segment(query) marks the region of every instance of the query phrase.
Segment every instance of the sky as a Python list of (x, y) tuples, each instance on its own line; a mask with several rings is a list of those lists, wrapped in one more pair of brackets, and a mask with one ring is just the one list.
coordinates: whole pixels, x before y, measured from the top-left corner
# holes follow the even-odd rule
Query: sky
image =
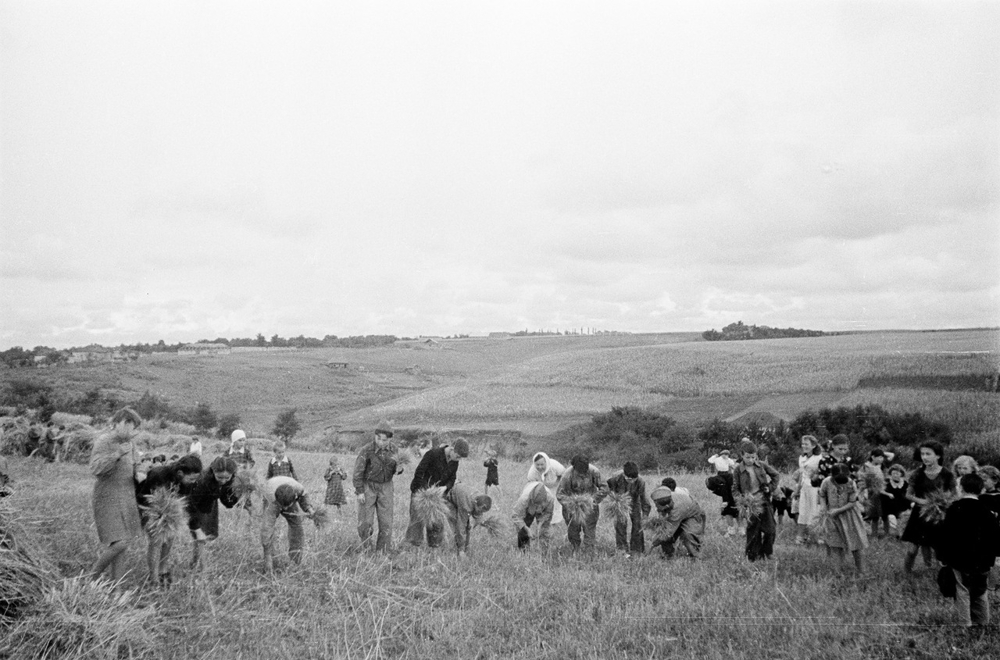
[(998, 2), (299, 2), (60, 2), (0, 0), (0, 348), (187, 341), (220, 337), (385, 334), (408, 336), (590, 328), (636, 332), (700, 331), (735, 323), (827, 330), (928, 329), (1000, 326), (1000, 10)]

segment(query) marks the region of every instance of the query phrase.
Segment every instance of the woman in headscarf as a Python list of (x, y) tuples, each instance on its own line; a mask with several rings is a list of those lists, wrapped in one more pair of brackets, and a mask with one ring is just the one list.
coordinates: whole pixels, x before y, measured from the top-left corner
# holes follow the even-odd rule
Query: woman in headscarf
[[(548, 457), (544, 452), (538, 452), (533, 457), (532, 464), (527, 473), (527, 480), (543, 483), (551, 495), (555, 496), (559, 481), (566, 469), (561, 463)], [(554, 505), (554, 509), (551, 524), (556, 524), (563, 522), (562, 507), (557, 500)]]

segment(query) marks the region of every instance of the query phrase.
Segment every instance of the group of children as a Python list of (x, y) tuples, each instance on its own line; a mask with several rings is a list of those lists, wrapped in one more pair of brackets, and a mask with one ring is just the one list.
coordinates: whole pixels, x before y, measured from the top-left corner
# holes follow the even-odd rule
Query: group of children
[[(737, 462), (724, 450), (709, 458), (717, 473), (706, 484), (723, 499), (722, 515), (727, 521), (727, 535), (745, 533), (745, 554), (751, 562), (772, 558), (776, 533), (776, 506), (786, 506), (796, 521), (796, 543), (819, 542), (843, 564), (849, 554), (858, 572), (864, 571), (864, 552), (871, 536), (902, 528), (901, 539), (908, 544), (903, 568), (910, 573), (919, 553), (929, 567), (934, 554), (954, 575), (956, 601), (967, 626), (988, 623), (987, 575), (1000, 551), (1000, 471), (962, 456), (950, 469), (942, 465), (943, 447), (933, 440), (918, 445), (920, 464), (910, 475), (883, 450), (873, 450), (862, 466), (851, 460), (847, 436), (835, 436), (826, 451), (814, 436), (803, 436), (797, 470), (785, 481), (747, 438), (739, 442)], [(648, 494), (635, 462), (628, 462), (607, 481), (585, 455), (574, 456), (568, 468), (540, 451), (534, 456), (512, 514), (517, 532), (517, 547), (526, 550), (535, 539), (544, 549), (551, 539), (553, 525), (566, 521), (567, 538), (573, 550), (593, 551), (602, 502), (612, 497), (616, 549), (627, 556), (659, 549), (671, 558), (680, 544), (692, 558), (700, 558), (706, 515), (692, 495), (668, 477)], [(237, 489), (237, 474), (255, 465), (243, 431), (234, 431), (230, 448), (203, 470), (200, 456), (193, 452), (175, 461), (153, 466), (138, 463), (130, 434), (142, 421), (129, 409), (114, 417), (115, 430), (95, 443), (91, 466), (96, 478), (92, 506), (103, 551), (91, 571), (96, 577), (110, 567), (113, 580), (123, 576), (122, 550), (145, 526), (149, 542), (147, 557), (150, 579), (169, 584), (171, 536), (150, 533), (148, 497), (164, 487), (184, 496), (194, 545), (191, 566), (197, 569), (204, 543), (218, 535), (218, 504), (231, 508), (247, 500)], [(441, 523), (420, 518), (418, 497), (428, 488), (439, 488), (447, 506), (460, 555), (467, 549), (471, 520), (479, 521), (491, 507), (490, 489), (499, 489), (498, 461), (494, 452), (486, 458), (485, 494), (477, 495), (456, 480), (458, 462), (470, 454), (467, 441), (460, 439), (424, 453), (411, 482), (411, 519), (406, 538), (413, 546), (439, 544)], [(373, 442), (362, 447), (355, 464), (353, 483), (358, 502), (358, 533), (364, 545), (370, 544), (377, 516), (376, 550), (391, 550), (393, 478), (403, 472), (390, 427), (380, 422)], [(262, 501), (261, 537), (265, 571), (273, 569), (275, 524), (279, 516), (287, 519), (290, 560), (299, 562), (304, 546), (303, 520), (317, 515), (280, 441), (267, 465)], [(344, 482), (349, 476), (334, 456), (325, 472), (325, 505), (340, 507), (347, 502)], [(648, 551), (645, 530), (653, 531)]]

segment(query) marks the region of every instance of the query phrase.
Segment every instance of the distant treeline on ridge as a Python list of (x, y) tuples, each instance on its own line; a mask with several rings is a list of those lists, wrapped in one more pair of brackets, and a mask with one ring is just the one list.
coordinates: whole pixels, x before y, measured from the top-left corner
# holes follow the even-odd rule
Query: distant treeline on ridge
[(766, 326), (746, 325), (741, 321), (724, 326), (721, 332), (712, 329), (702, 333), (702, 337), (708, 341), (726, 341), (743, 340), (823, 336), (829, 334), (821, 331), (791, 328), (773, 328)]

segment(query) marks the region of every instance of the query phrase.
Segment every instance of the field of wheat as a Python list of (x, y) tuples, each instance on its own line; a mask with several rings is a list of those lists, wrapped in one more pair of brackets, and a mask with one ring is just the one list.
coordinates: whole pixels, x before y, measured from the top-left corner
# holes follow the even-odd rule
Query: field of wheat
[[(598, 551), (594, 557), (574, 556), (567, 547), (564, 525), (556, 526), (552, 553), (516, 551), (513, 537), (494, 538), (480, 529), (473, 532), (469, 556), (460, 560), (452, 549), (401, 549), (387, 558), (358, 550), (354, 496), (325, 530), (309, 529), (307, 554), (301, 566), (280, 561), (275, 575), (264, 575), (257, 520), (240, 510), (223, 510), (220, 539), (210, 544), (203, 573), (191, 574), (185, 566), (191, 550), (186, 543), (175, 548), (175, 582), (168, 590), (143, 586), (142, 546), (133, 547), (128, 558), (136, 570), (125, 579), (131, 611), (141, 612), (145, 635), (130, 637), (108, 657), (166, 658), (183, 657), (244, 658), (687, 658), (692, 659), (757, 658), (987, 658), (1000, 641), (996, 629), (975, 637), (955, 626), (950, 602), (938, 596), (931, 571), (908, 578), (901, 573), (903, 546), (893, 539), (875, 539), (868, 553), (868, 572), (862, 576), (840, 572), (819, 547), (793, 545), (793, 528), (787, 523), (780, 528), (774, 561), (750, 565), (743, 555), (742, 538), (723, 536), (718, 500), (705, 489), (703, 474), (675, 475), (703, 505), (709, 515), (702, 560), (615, 556), (611, 521), (603, 517), (598, 526)], [(80, 573), (95, 559), (98, 548), (88, 501), (93, 482), (85, 466), (41, 463), (32, 459), (14, 459), (15, 494), (12, 498), (24, 529), (66, 577)], [(496, 498), (495, 513), (509, 517), (529, 464), (500, 458), (502, 494)], [(289, 454), (313, 501), (322, 501), (327, 454)], [(396, 483), (394, 532), (397, 544), (403, 543), (412, 463)], [(459, 480), (477, 487), (485, 478), (480, 447), (473, 447), (473, 455), (460, 464)], [(57, 616), (71, 618), (78, 629), (99, 625), (95, 617), (80, 615), (72, 606)], [(64, 604), (73, 585), (52, 597)], [(350, 469), (354, 456), (342, 455), (341, 464)], [(645, 474), (648, 485), (664, 475)], [(8, 658), (25, 657), (8, 647)], [(600, 466), (607, 477), (614, 466)]]

